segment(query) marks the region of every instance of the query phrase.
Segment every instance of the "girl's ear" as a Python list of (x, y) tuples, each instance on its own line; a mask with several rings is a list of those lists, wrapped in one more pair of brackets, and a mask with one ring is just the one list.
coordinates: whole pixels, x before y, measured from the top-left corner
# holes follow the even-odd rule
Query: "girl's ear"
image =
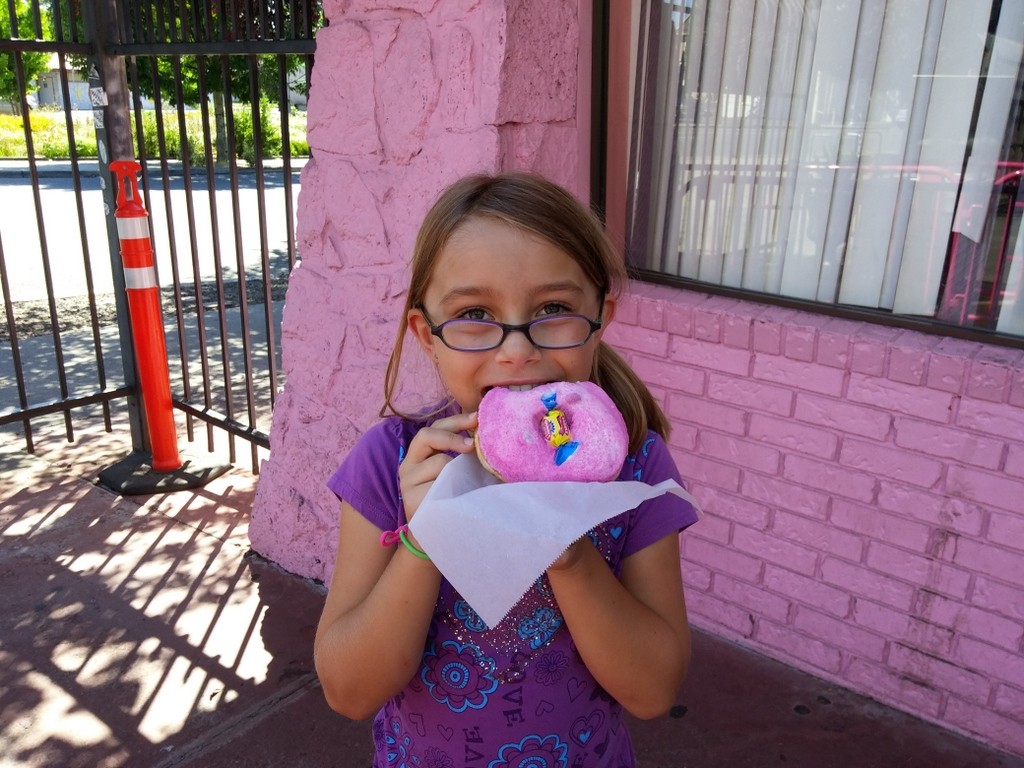
[(617, 305), (617, 301), (615, 297), (609, 294), (604, 297), (602, 316), (602, 328), (596, 333), (600, 337), (608, 326), (613, 321)]
[(435, 337), (431, 334), (430, 326), (422, 312), (418, 309), (410, 309), (407, 315), (407, 323), (409, 328), (428, 356), (433, 355), (434, 349), (434, 341)]

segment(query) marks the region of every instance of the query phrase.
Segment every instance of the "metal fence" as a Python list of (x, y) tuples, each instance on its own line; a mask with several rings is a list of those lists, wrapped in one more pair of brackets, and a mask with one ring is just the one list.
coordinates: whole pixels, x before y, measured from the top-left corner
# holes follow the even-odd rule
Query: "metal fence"
[[(57, 413), (67, 440), (75, 440), (76, 413), (98, 408), (109, 431), (112, 407), (127, 407), (134, 449), (146, 450), (147, 438), (140, 410), (115, 223), (113, 187), (106, 165), (109, 160), (134, 156), (142, 165), (141, 182), (163, 301), (174, 406), (183, 412), (189, 442), (199, 422), (211, 450), (218, 430), (227, 432), (231, 462), (235, 460), (237, 438), (248, 444), (253, 470), (258, 471), (257, 449), (268, 446), (270, 412), (281, 381), (278, 340), (279, 312), (287, 277), (297, 260), (294, 219), (299, 171), (306, 158), (304, 103), (320, 15), (319, 0), (52, 0), (0, 0), (0, 84), (4, 58), (15, 83), (12, 111), (22, 120), (25, 159), (0, 161), (0, 271), (6, 318), (0, 349), (0, 428), (22, 430), (27, 450), (34, 450), (34, 424)], [(40, 124), (49, 122), (57, 139), (40, 140)], [(53, 144), (66, 147), (66, 157), (52, 161)], [(40, 85), (37, 104), (28, 97), (33, 81)]]

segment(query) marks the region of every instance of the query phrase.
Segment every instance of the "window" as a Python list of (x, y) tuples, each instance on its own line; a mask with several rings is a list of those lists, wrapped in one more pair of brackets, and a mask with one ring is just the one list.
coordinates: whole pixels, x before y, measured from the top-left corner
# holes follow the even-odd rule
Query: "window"
[[(609, 3), (609, 225), (619, 227), (631, 262), (650, 276), (923, 320), (939, 329), (953, 325), (1018, 340), (1024, 336), (1024, 198), (1019, 184), (1024, 165), (1024, 116), (1021, 109), (1024, 3), (1017, 0), (638, 0)], [(615, 148), (616, 115), (631, 116), (619, 130), (628, 155)]]

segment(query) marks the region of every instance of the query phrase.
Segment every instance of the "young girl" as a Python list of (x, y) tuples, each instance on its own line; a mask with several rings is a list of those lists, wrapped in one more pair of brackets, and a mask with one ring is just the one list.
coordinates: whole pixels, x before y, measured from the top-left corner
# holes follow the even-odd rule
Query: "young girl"
[[(417, 238), (405, 311), (385, 378), (385, 418), (366, 433), (328, 483), (342, 501), (337, 560), (315, 642), (316, 667), (331, 707), (355, 720), (374, 715), (375, 766), (522, 768), (629, 767), (635, 762), (621, 711), (646, 719), (662, 714), (672, 705), (691, 659), (677, 533), (697, 519), (693, 506), (673, 495), (660, 496), (602, 524), (569, 548), (496, 627), (488, 629), (407, 534), (395, 547), (382, 547), (382, 531), (392, 531), (411, 520), (434, 479), (455, 455), (475, 450), (467, 434), (477, 426), (475, 410), (487, 389), (589, 379), (605, 389), (625, 416), (632, 446), (619, 478), (654, 483), (679, 476), (664, 442), (668, 423), (647, 388), (600, 336), (613, 317), (625, 269), (595, 217), (564, 189), (527, 173), (468, 177), (449, 188), (428, 213)], [(449, 398), (426, 416), (402, 414), (393, 400), (407, 330), (432, 359)], [(502, 542), (481, 543), (500, 551)]]

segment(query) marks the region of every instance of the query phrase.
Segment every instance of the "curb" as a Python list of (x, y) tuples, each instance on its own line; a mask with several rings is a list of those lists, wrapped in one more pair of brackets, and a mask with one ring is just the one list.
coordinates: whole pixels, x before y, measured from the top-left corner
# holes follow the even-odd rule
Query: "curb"
[[(72, 178), (72, 164), (70, 160), (53, 160), (44, 159), (35, 161), (35, 170), (37, 178)], [(28, 159), (0, 159), (0, 178), (32, 178), (32, 170)], [(89, 159), (77, 163), (79, 177), (99, 176), (99, 160)], [(263, 165), (264, 172), (278, 173), (283, 171), (283, 162), (279, 159), (273, 158)], [(173, 177), (184, 176), (181, 161), (168, 161), (166, 165), (168, 174)], [(310, 159), (309, 157), (292, 158), (291, 167), (293, 173), (299, 173)], [(163, 163), (159, 161), (147, 161), (147, 167), (149, 174), (161, 174), (163, 170)], [(206, 178), (207, 172), (205, 166), (192, 166), (192, 177)], [(256, 173), (257, 167), (237, 166), (238, 175), (251, 175)], [(231, 171), (230, 167), (215, 167), (214, 176), (230, 176)]]

